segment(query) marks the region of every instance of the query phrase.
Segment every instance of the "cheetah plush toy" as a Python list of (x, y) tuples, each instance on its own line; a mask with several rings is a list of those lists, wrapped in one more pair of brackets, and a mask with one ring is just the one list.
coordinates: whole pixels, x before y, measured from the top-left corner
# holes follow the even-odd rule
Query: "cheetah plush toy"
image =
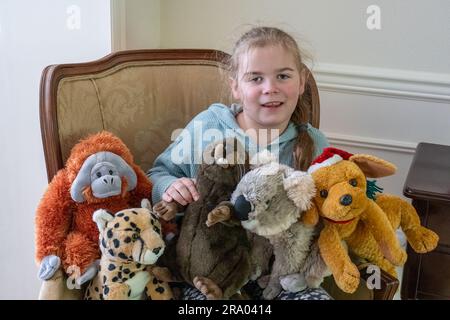
[(146, 198), (141, 203), (142, 208), (128, 209), (120, 211), (114, 215), (102, 209), (95, 211), (92, 218), (97, 224), (100, 234), (100, 247), (102, 255), (98, 274), (89, 284), (85, 294), (85, 299), (92, 300), (136, 300), (146, 298), (154, 300), (167, 300), (172, 299), (172, 292), (167, 282), (160, 281), (151, 273), (151, 268), (163, 253), (165, 246), (161, 233), (161, 225), (157, 218), (152, 212), (150, 202)]

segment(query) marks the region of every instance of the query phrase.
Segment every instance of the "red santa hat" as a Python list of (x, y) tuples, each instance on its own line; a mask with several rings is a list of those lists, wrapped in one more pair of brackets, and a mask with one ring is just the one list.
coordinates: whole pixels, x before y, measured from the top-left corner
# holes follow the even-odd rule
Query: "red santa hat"
[(353, 154), (346, 152), (346, 151), (331, 147), (328, 147), (323, 150), (323, 153), (313, 160), (310, 167), (309, 166), (308, 173), (310, 174), (320, 168), (330, 166), (339, 162), (343, 160), (348, 160)]

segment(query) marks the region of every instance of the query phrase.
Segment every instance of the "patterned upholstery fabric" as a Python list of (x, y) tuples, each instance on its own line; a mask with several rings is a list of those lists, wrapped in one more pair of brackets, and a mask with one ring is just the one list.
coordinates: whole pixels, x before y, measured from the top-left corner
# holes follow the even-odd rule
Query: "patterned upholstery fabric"
[(131, 150), (135, 157), (135, 161), (145, 170), (150, 168), (155, 158), (170, 144), (173, 131), (184, 127), (193, 116), (207, 108), (213, 102), (231, 103), (231, 96), (219, 62), (178, 61), (156, 62), (148, 61), (122, 64), (99, 74), (64, 78), (59, 84), (57, 96), (58, 110), (57, 116), (63, 159), (64, 163), (73, 145), (81, 138), (88, 134), (102, 130), (108, 130), (120, 137)]

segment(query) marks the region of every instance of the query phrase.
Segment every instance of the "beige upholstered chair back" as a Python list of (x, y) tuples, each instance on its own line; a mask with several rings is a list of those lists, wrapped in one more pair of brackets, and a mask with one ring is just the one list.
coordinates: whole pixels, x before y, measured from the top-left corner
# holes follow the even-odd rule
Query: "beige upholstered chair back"
[[(207, 108), (211, 103), (220, 102), (227, 104), (232, 103), (224, 62), (229, 57), (225, 53), (213, 50), (180, 50), (147, 50), (125, 51), (112, 54), (94, 62), (75, 64), (51, 65), (44, 70), (41, 82), (41, 127), (49, 182), (58, 170), (62, 168), (74, 144), (87, 135), (103, 130), (107, 130), (120, 137), (133, 153), (136, 162), (144, 170), (149, 169), (158, 155), (170, 144), (173, 131), (184, 127), (194, 116)], [(319, 126), (319, 109), (317, 89), (311, 76), (305, 96), (315, 105), (310, 112), (312, 125)]]
[[(103, 130), (108, 130), (120, 137), (133, 153), (135, 160), (144, 170), (149, 168), (157, 155), (169, 145), (173, 130), (184, 127), (191, 118), (212, 103), (222, 101), (229, 104), (231, 96), (223, 79), (224, 75), (222, 61), (225, 56), (220, 52), (201, 50), (177, 51), (160, 51), (132, 51), (115, 53), (95, 62), (83, 64), (49, 66), (44, 72), (42, 81), (41, 104), (41, 120), (44, 142), (54, 144), (45, 148), (52, 148), (56, 154), (46, 156), (49, 179), (65, 162), (74, 144), (86, 135)], [(49, 160), (54, 162), (49, 168)], [(49, 130), (53, 131), (48, 138)], [(51, 160), (47, 156), (56, 158)]]

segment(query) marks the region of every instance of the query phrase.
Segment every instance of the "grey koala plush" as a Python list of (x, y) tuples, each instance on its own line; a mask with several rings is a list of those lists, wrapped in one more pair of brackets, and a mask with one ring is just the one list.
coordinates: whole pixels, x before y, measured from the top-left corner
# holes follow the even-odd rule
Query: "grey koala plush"
[(232, 195), (231, 201), (235, 209), (235, 216), (240, 220), (243, 227), (251, 232), (268, 239), (273, 247), (275, 259), (267, 285), (263, 292), (263, 298), (272, 299), (278, 295), (282, 288), (289, 291), (300, 291), (306, 287), (306, 282), (311, 286), (315, 287), (319, 285), (327, 271), (316, 245), (312, 245), (315, 232), (314, 226), (318, 220), (318, 215), (307, 216), (305, 211), (310, 207), (312, 198), (315, 194), (315, 186), (312, 177), (307, 173), (294, 170), (288, 166), (277, 163), (269, 158), (260, 161), (261, 165), (246, 173), (238, 184)]

